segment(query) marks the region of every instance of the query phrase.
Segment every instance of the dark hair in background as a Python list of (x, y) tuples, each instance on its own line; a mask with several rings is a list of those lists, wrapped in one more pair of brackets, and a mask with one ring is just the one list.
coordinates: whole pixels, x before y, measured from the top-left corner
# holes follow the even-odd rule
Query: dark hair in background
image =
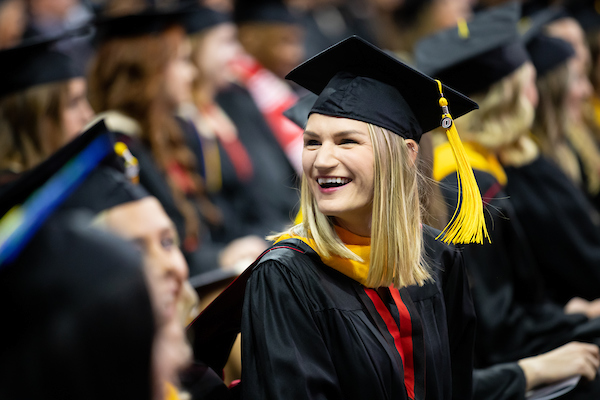
[(63, 130), (62, 112), (66, 106), (68, 95), (68, 81), (62, 81), (38, 85), (16, 93), (10, 94), (0, 99), (0, 162), (0, 170), (7, 169), (19, 172), (30, 169), (44, 160), (65, 143), (65, 136)]

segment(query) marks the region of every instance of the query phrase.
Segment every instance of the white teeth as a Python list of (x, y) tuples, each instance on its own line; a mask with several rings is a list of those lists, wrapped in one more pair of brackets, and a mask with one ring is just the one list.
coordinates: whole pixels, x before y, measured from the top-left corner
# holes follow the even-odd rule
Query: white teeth
[(338, 178), (318, 178), (317, 181), (319, 185), (328, 184), (346, 184), (350, 182), (350, 179), (346, 178), (336, 177)]

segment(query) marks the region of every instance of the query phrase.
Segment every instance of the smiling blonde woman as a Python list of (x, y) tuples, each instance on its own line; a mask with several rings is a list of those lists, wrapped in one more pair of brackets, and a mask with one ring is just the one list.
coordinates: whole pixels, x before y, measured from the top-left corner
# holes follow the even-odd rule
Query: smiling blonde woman
[[(275, 235), (276, 244), (253, 269), (247, 281), (242, 318), (242, 387), (244, 398), (329, 399), (421, 399), (426, 391), (428, 399), (470, 399), (474, 314), (460, 254), (435, 239), (440, 233), (422, 224), (418, 188), (419, 176), (415, 164), (421, 135), (439, 125), (445, 99), (440, 100), (440, 86), (432, 79), (408, 67), (360, 38), (352, 37), (315, 56), (291, 72), (288, 78), (319, 95), (310, 113), (304, 134), (302, 200), (303, 221), (286, 232)], [(469, 99), (448, 88), (442, 88), (457, 117), (477, 107)]]

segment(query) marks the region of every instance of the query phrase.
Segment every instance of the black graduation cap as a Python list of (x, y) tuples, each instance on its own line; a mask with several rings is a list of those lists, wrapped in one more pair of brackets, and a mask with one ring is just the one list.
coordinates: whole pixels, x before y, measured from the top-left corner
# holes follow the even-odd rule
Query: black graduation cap
[(0, 84), (0, 97), (38, 85), (66, 80), (84, 75), (83, 71), (77, 68), (68, 56), (52, 49), (58, 41), (90, 31), (86, 28), (79, 29), (66, 32), (59, 35), (30, 38), (11, 48), (0, 50), (0, 74), (3, 78)]
[(96, 41), (102, 42), (114, 38), (140, 36), (148, 34), (154, 34), (162, 32), (174, 25), (179, 25), (184, 26), (185, 20), (185, 16), (191, 7), (190, 3), (187, 2), (166, 7), (162, 7), (150, 6), (137, 13), (114, 16), (100, 16), (95, 19), (94, 23), (97, 29), (96, 36)]
[(508, 75), (530, 59), (517, 29), (520, 16), (520, 7), (518, 3), (513, 2), (506, 5), (489, 9), (476, 14), (472, 20), (467, 23), (467, 29), (451, 28), (428, 37), (417, 43), (415, 50), (415, 60), (418, 69), (467, 94), (472, 94), (484, 91), (490, 86)]
[(295, 105), (284, 111), (283, 114), (285, 116), (301, 128), (304, 129), (306, 125), (310, 112), (318, 97), (315, 93), (309, 93), (297, 101)]
[[(361, 38), (356, 36), (352, 36), (327, 49), (308, 60), (290, 72), (285, 78), (295, 82), (319, 96), (310, 113), (348, 118), (367, 122), (390, 130), (400, 136), (418, 141), (422, 134), (440, 126), (441, 112), (439, 103), (440, 93), (437, 82), (428, 76), (410, 67)], [(479, 107), (472, 100), (450, 88), (444, 86), (443, 92), (448, 101), (454, 116), (459, 117)]]
[(571, 44), (561, 39), (547, 36), (548, 35), (540, 34), (533, 37), (527, 44), (527, 49), (531, 59), (536, 69), (538, 78), (543, 76), (557, 67), (563, 64), (569, 59), (575, 55), (575, 51)]
[(228, 14), (206, 7), (199, 5), (192, 7), (185, 15), (183, 22), (186, 30), (188, 34), (193, 34), (223, 23), (232, 22), (231, 18)]
[(142, 199), (151, 195), (140, 185), (135, 184), (125, 177), (124, 173), (111, 165), (101, 165), (95, 169), (65, 201), (60, 208), (63, 209), (84, 209), (96, 214), (116, 206)]
[(10, 261), (14, 259), (48, 217), (52, 215), (55, 211), (98, 165), (111, 154), (114, 154), (112, 138), (104, 123), (100, 121), (35, 168), (25, 173), (17, 180), (1, 188), (0, 193), (0, 266), (6, 261)]
[(521, 27), (523, 32), (523, 39), (530, 57), (536, 69), (538, 78), (562, 64), (575, 55), (575, 51), (571, 44), (561, 39), (548, 36), (543, 33), (545, 26), (550, 23), (564, 16), (564, 11), (560, 8), (554, 7), (540, 11), (522, 19)]
[(234, 11), (233, 15), (235, 23), (261, 22), (272, 23), (295, 24), (299, 23), (298, 17), (292, 13), (286, 4), (281, 0), (235, 0)]

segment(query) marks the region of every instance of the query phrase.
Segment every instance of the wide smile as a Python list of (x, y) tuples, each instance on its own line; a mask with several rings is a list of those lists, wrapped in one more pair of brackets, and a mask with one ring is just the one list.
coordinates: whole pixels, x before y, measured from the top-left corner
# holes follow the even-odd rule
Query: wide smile
[(331, 189), (343, 187), (353, 180), (348, 178), (342, 177), (320, 177), (316, 179), (319, 186), (323, 189)]

